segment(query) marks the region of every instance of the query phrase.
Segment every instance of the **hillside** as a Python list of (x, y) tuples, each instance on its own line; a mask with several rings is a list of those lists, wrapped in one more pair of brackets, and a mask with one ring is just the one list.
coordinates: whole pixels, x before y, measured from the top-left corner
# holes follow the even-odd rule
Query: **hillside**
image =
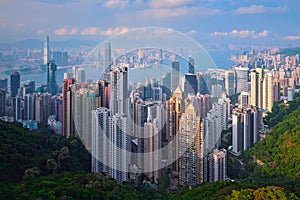
[(64, 171), (77, 172), (90, 172), (90, 155), (85, 149), (80, 140), (76, 138), (69, 138), (67, 139), (60, 136), (47, 134), (42, 134), (35, 132), (31, 132), (23, 128), (18, 124), (9, 124), (0, 121), (0, 181), (11, 182), (21, 181), (25, 176), (36, 176), (47, 175)]

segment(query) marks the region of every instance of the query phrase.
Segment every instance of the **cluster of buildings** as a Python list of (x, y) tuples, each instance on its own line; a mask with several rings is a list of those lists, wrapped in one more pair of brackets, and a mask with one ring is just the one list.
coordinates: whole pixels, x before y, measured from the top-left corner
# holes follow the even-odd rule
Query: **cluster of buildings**
[[(232, 127), (232, 153), (238, 154), (254, 145), (260, 138), (261, 131), (263, 127), (262, 115), (272, 111), (273, 102), (283, 99), (292, 100), (294, 90), (300, 83), (300, 77), (299, 58), (257, 54), (253, 51), (240, 57), (240, 65), (236, 66), (229, 70), (212, 69), (205, 72), (195, 72), (195, 64), (193, 58), (188, 58), (188, 70), (183, 77), (179, 76), (180, 62), (175, 60), (171, 64), (172, 71), (164, 76), (159, 80), (148, 78), (145, 84), (135, 83), (129, 86), (128, 74), (131, 68), (126, 65), (114, 65), (111, 56), (111, 47), (109, 43), (105, 43), (104, 60), (105, 69), (103, 79), (92, 82), (85, 81), (85, 69), (74, 67), (72, 71), (64, 74), (64, 78), (61, 88), (56, 81), (57, 63), (50, 59), (49, 46), (49, 37), (45, 38), (44, 63), (47, 68), (47, 83), (36, 90), (34, 81), (20, 86), (20, 75), (17, 71), (12, 73), (10, 79), (10, 91), (8, 96), (7, 79), (0, 79), (0, 116), (3, 120), (12, 121), (33, 121), (46, 123), (57, 133), (67, 137), (75, 136), (80, 138), (85, 146), (92, 153), (91, 168), (92, 173), (105, 173), (121, 183), (125, 181), (137, 181), (139, 176), (143, 173), (150, 179), (157, 180), (167, 171), (171, 171), (180, 186), (195, 186), (205, 182), (210, 182), (227, 179), (226, 174), (226, 165), (227, 150), (221, 148), (221, 132)], [(228, 97), (232, 95), (238, 95), (238, 104), (232, 105)], [(143, 61), (142, 52), (138, 50), (139, 58), (139, 64)]]

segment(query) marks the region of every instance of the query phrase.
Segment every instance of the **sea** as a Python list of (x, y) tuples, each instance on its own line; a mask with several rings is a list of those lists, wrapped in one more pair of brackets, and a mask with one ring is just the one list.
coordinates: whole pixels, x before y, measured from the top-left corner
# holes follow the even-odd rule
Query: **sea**
[[(129, 77), (129, 82), (135, 83), (140, 82), (144, 82), (146, 79), (146, 77), (151, 77), (157, 78), (155, 77), (161, 78), (165, 74), (171, 71), (170, 67), (165, 65), (159, 67), (155, 66), (142, 69), (138, 69), (130, 70)], [(235, 54), (237, 52), (209, 52), (209, 54), (215, 63), (217, 68), (226, 70), (232, 67), (235, 63), (230, 60), (231, 55)], [(42, 73), (25, 74), (21, 74), (20, 78), (22, 83), (32, 80), (36, 82), (36, 87), (46, 83), (46, 72), (40, 72)], [(95, 81), (100, 78), (102, 73), (102, 68), (90, 67), (85, 70), (86, 80), (91, 79)], [(60, 85), (62, 84), (65, 72), (71, 72), (71, 68), (65, 68), (57, 70), (56, 75), (57, 84)]]

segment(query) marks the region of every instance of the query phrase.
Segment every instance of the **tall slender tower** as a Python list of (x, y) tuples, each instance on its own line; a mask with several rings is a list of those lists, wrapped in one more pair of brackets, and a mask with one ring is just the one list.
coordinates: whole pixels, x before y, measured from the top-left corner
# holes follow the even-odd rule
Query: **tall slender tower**
[(182, 115), (180, 120), (179, 129), (179, 157), (180, 155), (179, 162), (179, 184), (193, 186), (201, 184), (203, 181), (203, 160), (204, 150), (203, 143), (204, 139), (203, 128), (203, 124), (200, 119), (201, 118), (196, 116), (196, 112), (193, 105), (191, 103), (186, 110)]
[(273, 106), (274, 100), (274, 88), (273, 77), (271, 72), (269, 72), (265, 74), (265, 76), (263, 84), (263, 109), (269, 112), (271, 112)]
[(62, 89), (63, 97), (62, 95), (62, 100), (63, 106), (62, 104), (63, 114), (62, 112), (63, 118), (62, 122), (63, 130), (63, 136), (69, 137), (69, 136), (73, 135), (73, 124), (72, 108), (72, 102), (71, 87), (74, 83), (75, 85), (75, 79), (71, 77), (70, 76), (69, 74), (65, 73)]
[(47, 84), (48, 92), (52, 94), (53, 95), (57, 94), (57, 90), (58, 88), (56, 80), (56, 73), (57, 67), (55, 63), (53, 62), (55, 61), (49, 61), (47, 64)]
[(1, 88), (0, 89), (0, 117), (3, 116), (5, 116), (6, 112), (6, 90)]
[(129, 105), (128, 96), (128, 68), (126, 67), (119, 67), (111, 72), (110, 78), (110, 96), (111, 94), (110, 103), (110, 111), (112, 116), (116, 114), (116, 113), (120, 114), (124, 114), (127, 115), (128, 113), (128, 103)]
[(194, 74), (195, 72), (194, 68), (195, 62), (193, 58), (191, 57), (189, 57), (189, 69), (188, 73)]
[(110, 42), (105, 42), (105, 46), (104, 59), (104, 79), (109, 80), (110, 78), (110, 74), (112, 63), (111, 50), (111, 46)]
[(44, 39), (44, 64), (47, 65), (50, 60), (50, 56), (49, 41), (49, 37), (47, 34)]
[(262, 109), (263, 105), (263, 86), (264, 70), (261, 68), (256, 68), (256, 69), (251, 71), (251, 105), (256, 106), (261, 109)]
[(172, 92), (175, 91), (176, 87), (177, 88), (179, 84), (179, 70), (180, 66), (179, 61), (173, 61), (172, 64), (171, 79), (171, 90)]
[(179, 172), (178, 171), (178, 153), (179, 143), (178, 139), (179, 123), (180, 118), (183, 111), (183, 94), (179, 87), (173, 92), (172, 96), (167, 103), (167, 117), (168, 115), (167, 124), (168, 142), (170, 143), (168, 153), (168, 159), (174, 161), (176, 161), (171, 165), (172, 170)]
[(234, 70), (227, 70), (225, 73), (225, 85), (226, 93), (227, 95), (231, 95), (235, 94), (236, 90), (236, 74)]
[(10, 79), (11, 77), (10, 82), (11, 96), (14, 97), (16, 97), (18, 93), (18, 89), (20, 88), (20, 74), (16, 71), (15, 71), (11, 74)]

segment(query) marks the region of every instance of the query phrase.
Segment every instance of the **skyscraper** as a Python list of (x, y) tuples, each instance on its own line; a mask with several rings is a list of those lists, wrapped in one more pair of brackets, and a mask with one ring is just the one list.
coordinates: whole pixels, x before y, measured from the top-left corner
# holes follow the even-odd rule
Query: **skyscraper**
[(24, 115), (23, 120), (35, 120), (35, 96), (37, 95), (33, 94), (26, 94), (24, 98)]
[(111, 50), (111, 46), (110, 42), (106, 41), (105, 43), (104, 56), (104, 79), (109, 80), (110, 80), (110, 73), (112, 65), (112, 59)]
[(225, 181), (226, 179), (226, 158), (227, 152), (225, 149), (217, 150), (219, 149), (214, 149), (212, 154), (213, 166), (213, 181)]
[(85, 81), (85, 69), (83, 68), (79, 68), (80, 69), (77, 69), (76, 73), (76, 77), (75, 80), (76, 78), (76, 83), (84, 83)]
[(211, 93), (213, 98), (220, 98), (222, 95), (224, 91), (223, 90), (223, 86), (219, 84), (213, 84), (212, 87), (212, 91)]
[(22, 115), (23, 109), (22, 105), (23, 103), (21, 97), (16, 96), (16, 97), (13, 98), (13, 113), (14, 121), (17, 121), (22, 119)]
[(62, 52), (60, 51), (54, 51), (53, 54), (53, 59), (57, 66), (62, 66)]
[(108, 174), (113, 178), (120, 184), (123, 182), (128, 180), (128, 170), (130, 162), (131, 157), (128, 157), (128, 151), (131, 151), (131, 139), (128, 133), (129, 129), (127, 116), (120, 114), (117, 113), (109, 118), (109, 124), (110, 128), (109, 133), (110, 144), (108, 149), (109, 153), (110, 162), (109, 165), (110, 166)]
[(6, 92), (4, 88), (0, 88), (0, 117), (3, 116), (7, 115), (6, 114)]
[(171, 167), (172, 169), (173, 170), (178, 172), (178, 154), (179, 142), (178, 137), (179, 125), (179, 121), (184, 108), (183, 103), (183, 94), (181, 90), (177, 87), (178, 88), (174, 91), (172, 96), (167, 103), (167, 138), (170, 145), (169, 146), (168, 159), (174, 161)]
[(245, 109), (249, 107), (250, 103), (250, 94), (247, 92), (241, 92), (241, 93), (238, 98), (238, 107), (242, 109)]
[(250, 107), (246, 109), (236, 109), (233, 111), (232, 118), (232, 134), (233, 148), (233, 152), (238, 153), (248, 149), (259, 140), (259, 131), (261, 130), (262, 124), (262, 116), (261, 111), (259, 108), (255, 107)]
[(194, 74), (195, 72), (195, 68), (194, 70), (195, 66), (194, 68), (195, 63), (194, 59), (191, 57), (189, 57), (189, 61), (188, 66), (189, 66), (188, 71), (188, 73)]
[(188, 73), (186, 74), (185, 74), (184, 91), (185, 96), (189, 95), (187, 94), (191, 94), (195, 95), (196, 94), (198, 90), (198, 86), (197, 77), (195, 74)]
[(92, 90), (84, 88), (82, 88), (76, 91), (72, 91), (72, 114), (74, 121), (74, 122), (75, 135), (79, 137), (84, 145), (85, 145), (86, 149), (90, 150), (91, 146), (92, 124), (92, 114), (91, 116), (92, 111), (99, 107), (99, 96)]
[(145, 173), (149, 178), (153, 177), (156, 180), (161, 177), (159, 172), (161, 160), (161, 156), (159, 152), (161, 145), (161, 131), (158, 123), (159, 123), (160, 118), (155, 118), (152, 122), (152, 118), (150, 112), (148, 112), (148, 117), (147, 121), (144, 125), (144, 163), (143, 168), (144, 166)]
[(250, 74), (251, 74), (251, 105), (256, 106), (261, 109), (263, 108), (263, 88), (264, 70), (261, 68), (257, 68), (253, 70), (252, 70)]
[(58, 88), (56, 80), (56, 73), (57, 67), (54, 61), (49, 61), (47, 65), (47, 86), (48, 92), (52, 94), (53, 95), (57, 94), (58, 90)]
[(235, 94), (236, 90), (236, 75), (234, 70), (227, 70), (225, 73), (225, 84), (226, 94), (230, 96), (231, 95)]
[(269, 112), (271, 112), (273, 106), (274, 100), (274, 88), (273, 77), (271, 72), (267, 72), (265, 75), (263, 83), (263, 110), (265, 110)]
[(179, 86), (179, 69), (180, 71), (179, 61), (173, 61), (172, 64), (171, 79), (171, 90), (172, 92), (176, 90), (175, 89)]
[(49, 36), (47, 36), (49, 35), (45, 36), (44, 41), (44, 51), (43, 49), (44, 57), (44, 64), (47, 65), (50, 60), (50, 55), (49, 40)]
[(221, 139), (221, 133), (222, 131), (221, 120), (219, 116), (219, 110), (217, 103), (213, 104), (212, 109), (208, 112), (206, 117), (203, 119), (204, 125), (204, 155), (206, 156), (213, 150), (211, 149), (217, 148), (219, 147)]
[(17, 93), (18, 95), (18, 90), (20, 87), (20, 74), (16, 71), (15, 71), (11, 74), (10, 79), (10, 85), (11, 93), (11, 97), (16, 97)]
[(241, 66), (239, 67), (235, 67), (234, 70), (235, 68), (236, 78), (236, 93), (240, 93), (244, 91), (248, 91), (248, 74), (249, 68), (245, 67), (241, 67)]
[(7, 88), (8, 85), (7, 84), (7, 78), (0, 78), (0, 88), (3, 89), (7, 91), (8, 86)]
[(197, 115), (201, 117), (201, 119), (205, 118), (208, 112), (211, 108), (210, 97), (210, 95), (203, 95), (198, 93), (195, 97), (191, 97), (190, 100), (190, 101), (193, 105), (196, 111)]
[(111, 72), (110, 75), (110, 98), (110, 108), (111, 116), (117, 114), (115, 113), (128, 115), (128, 107), (129, 103), (128, 98), (129, 94), (128, 93), (128, 68), (126, 67), (119, 67)]
[(109, 157), (109, 124), (109, 111), (107, 108), (101, 107), (94, 110), (92, 112), (92, 134), (91, 139), (92, 143), (91, 150), (92, 158), (91, 156), (92, 161), (91, 162), (92, 166), (91, 169), (92, 173), (97, 173), (101, 172), (108, 173), (109, 169), (108, 167), (109, 161), (112, 157)]
[(104, 107), (109, 108), (109, 96), (108, 92), (109, 94), (108, 87), (109, 89), (109, 84), (108, 80), (98, 80), (97, 85), (97, 90), (98, 90), (97, 92), (99, 96), (100, 100), (99, 98), (100, 103), (100, 107)]
[(71, 87), (74, 83), (75, 85), (75, 79), (67, 75), (69, 74), (65, 73), (64, 75), (65, 75), (62, 88), (62, 101), (63, 107), (62, 105), (63, 113), (63, 119), (62, 123), (63, 127), (63, 136), (64, 136), (68, 137), (73, 135), (73, 125), (72, 106), (72, 102)]
[(182, 185), (195, 186), (201, 184), (203, 181), (203, 163), (204, 147), (203, 143), (204, 139), (203, 132), (203, 124), (200, 119), (201, 118), (196, 116), (196, 111), (191, 103), (186, 110), (182, 115), (179, 124), (179, 157), (180, 155), (179, 162), (179, 184)]

